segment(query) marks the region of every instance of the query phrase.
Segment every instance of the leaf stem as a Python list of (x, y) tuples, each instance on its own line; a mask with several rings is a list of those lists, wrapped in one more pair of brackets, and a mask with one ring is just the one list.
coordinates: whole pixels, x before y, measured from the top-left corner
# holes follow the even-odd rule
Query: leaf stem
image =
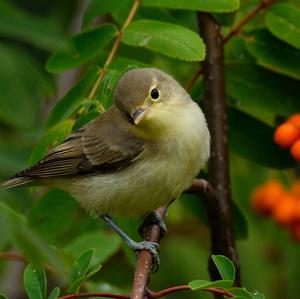
[[(123, 25), (117, 35), (113, 46), (102, 68), (99, 73), (99, 75), (90, 92), (88, 96), (88, 100), (91, 100), (95, 95), (105, 74), (106, 74), (107, 68), (112, 62), (120, 46), (123, 32), (129, 26), (133, 19), (141, 3), (141, 0), (135, 0), (125, 21)], [(99, 109), (102, 112), (106, 111), (105, 110), (102, 104), (100, 102)]]
[[(239, 21), (236, 25), (234, 25), (230, 31), (223, 39), (223, 44), (225, 44), (233, 37), (237, 35), (246, 24), (260, 12), (260, 11), (265, 10), (271, 6), (275, 1), (276, 0), (262, 0), (262, 2), (258, 5)], [(202, 71), (201, 66), (195, 73), (192, 77), (192, 78), (188, 83), (186, 87), (187, 91), (191, 91), (196, 82), (201, 75)]]

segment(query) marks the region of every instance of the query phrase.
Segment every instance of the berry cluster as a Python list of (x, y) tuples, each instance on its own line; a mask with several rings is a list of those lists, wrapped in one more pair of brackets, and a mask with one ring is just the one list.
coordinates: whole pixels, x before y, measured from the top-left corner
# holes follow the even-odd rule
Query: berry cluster
[(295, 240), (300, 241), (300, 180), (294, 183), (290, 190), (286, 190), (282, 184), (275, 180), (271, 180), (263, 185), (256, 188), (252, 194), (251, 199), (252, 206), (257, 213), (261, 215), (267, 216), (271, 216), (274, 220), (276, 222), (288, 230), (290, 234)]
[(291, 155), (293, 156), (296, 161), (300, 162), (300, 113), (296, 114), (295, 114), (288, 118), (286, 122), (278, 126), (275, 131), (274, 136), (274, 142), (283, 148), (290, 148)]

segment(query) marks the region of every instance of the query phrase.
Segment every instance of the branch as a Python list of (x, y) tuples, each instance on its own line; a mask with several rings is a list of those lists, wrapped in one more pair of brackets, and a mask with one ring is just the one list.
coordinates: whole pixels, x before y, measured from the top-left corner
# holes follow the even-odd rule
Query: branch
[(60, 297), (58, 298), (61, 299), (65, 299), (82, 298), (99, 297), (105, 298), (122, 299), (130, 299), (130, 297), (126, 295), (122, 295), (109, 293), (78, 293), (76, 294), (71, 294)]
[[(112, 62), (119, 48), (121, 43), (122, 35), (124, 31), (132, 21), (141, 3), (141, 0), (135, 0), (127, 17), (127, 18), (124, 23), (116, 37), (114, 44), (111, 50), (109, 55), (106, 60), (101, 70), (100, 69), (99, 75), (90, 92), (88, 96), (89, 100), (93, 98), (95, 95), (106, 72), (108, 67)], [(99, 107), (103, 112), (105, 111), (104, 107), (100, 104)]]
[[(234, 262), (237, 272), (235, 284), (239, 285), (240, 281), (238, 256), (236, 251), (234, 233), (232, 222), (231, 200), (228, 149), (227, 122), (224, 70), (223, 43), (220, 31), (220, 27), (208, 13), (201, 13), (197, 13), (199, 29), (207, 47), (207, 56), (203, 63), (204, 85), (204, 103), (207, 120), (212, 140), (211, 158), (208, 167), (208, 179), (215, 191), (216, 195), (211, 201), (206, 201), (207, 211), (211, 232), (212, 254), (222, 254), (228, 257)], [(210, 261), (210, 273), (213, 281), (220, 278), (219, 274), (216, 268)]]
[[(223, 39), (223, 44), (226, 44), (232, 37), (236, 36), (249, 21), (254, 18), (257, 14), (263, 10), (265, 10), (271, 6), (275, 1), (276, 0), (262, 0), (262, 2), (241, 19), (236, 25), (232, 27), (230, 31)], [(186, 87), (187, 91), (191, 91), (196, 82), (201, 75), (203, 73), (201, 68), (199, 68), (195, 73), (192, 78), (189, 82)]]
[[(133, 299), (144, 299), (147, 289), (148, 283), (150, 279), (150, 273), (153, 260), (152, 256), (150, 252), (143, 249), (138, 255), (137, 260), (132, 290), (130, 298)], [(149, 229), (149, 235), (144, 238), (148, 241), (155, 242), (159, 243), (161, 238), (160, 229), (158, 225), (154, 224)], [(160, 215), (160, 216), (164, 217), (167, 211), (167, 207), (162, 207), (156, 210)]]
[[(70, 299), (77, 298), (98, 297), (106, 298), (121, 299), (130, 299), (130, 297), (126, 295), (122, 295), (109, 293), (79, 293), (75, 294), (71, 294), (60, 297), (59, 299)], [(191, 291), (192, 289), (187, 285), (181, 285), (169, 288), (159, 291), (155, 292), (148, 290), (146, 293), (147, 297), (151, 299), (155, 299), (163, 297), (172, 293), (178, 292), (181, 291)], [(215, 294), (225, 296), (229, 298), (233, 298), (235, 295), (232, 293), (226, 290), (219, 288), (215, 288), (211, 287), (211, 288), (202, 289), (202, 291), (206, 291)]]

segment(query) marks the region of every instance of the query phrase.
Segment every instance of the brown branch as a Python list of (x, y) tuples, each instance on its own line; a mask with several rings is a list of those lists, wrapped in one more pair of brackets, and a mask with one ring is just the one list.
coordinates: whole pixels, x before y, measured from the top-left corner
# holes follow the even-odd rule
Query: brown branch
[[(262, 0), (262, 2), (241, 19), (237, 24), (233, 26), (229, 33), (223, 38), (223, 44), (225, 44), (233, 37), (237, 35), (248, 22), (252, 19), (260, 12), (270, 7), (275, 1), (276, 0)], [(198, 79), (201, 75), (203, 73), (201, 68), (199, 68), (195, 73), (192, 78), (188, 83), (186, 87), (186, 89), (190, 92)]]
[[(124, 31), (132, 21), (141, 3), (141, 0), (135, 0), (127, 17), (123, 25), (117, 35), (113, 46), (108, 57), (107, 58), (101, 70), (100, 69), (99, 75), (90, 92), (88, 96), (89, 100), (93, 98), (95, 95), (106, 72), (108, 67), (112, 62), (119, 48), (121, 43), (122, 35)], [(105, 111), (104, 107), (100, 104), (99, 107), (101, 110)]]
[[(214, 200), (206, 201), (206, 205), (211, 232), (212, 254), (222, 254), (228, 257), (234, 262), (236, 269), (236, 285), (240, 284), (239, 266), (238, 257), (235, 245), (234, 231), (232, 221), (230, 182), (229, 169), (227, 125), (226, 102), (224, 71), (223, 43), (220, 31), (220, 27), (208, 13), (197, 13), (199, 28), (207, 48), (207, 54), (202, 66), (204, 78), (204, 103), (207, 120), (212, 140), (211, 158), (208, 167), (208, 179), (216, 193)], [(220, 279), (219, 272), (210, 260), (210, 273), (213, 280)]]
[(12, 260), (19, 261), (24, 263), (28, 263), (27, 259), (25, 257), (18, 253), (14, 252), (0, 252), (0, 259), (8, 260)]
[(223, 42), (224, 44), (228, 42), (231, 38), (238, 34), (245, 25), (260, 12), (263, 10), (267, 9), (275, 0), (263, 0), (262, 2), (251, 11), (234, 26), (232, 28), (228, 34), (224, 37)]
[(78, 293), (76, 294), (71, 294), (60, 297), (58, 298), (61, 299), (65, 299), (82, 298), (100, 297), (105, 298), (122, 299), (130, 299), (130, 297), (126, 295), (122, 295), (109, 293)]
[[(137, 260), (132, 290), (130, 298), (133, 299), (144, 299), (147, 289), (148, 284), (150, 277), (150, 273), (153, 261), (152, 255), (149, 251), (143, 250), (138, 254)], [(148, 241), (159, 243), (161, 238), (160, 229), (158, 225), (154, 224), (149, 229), (149, 234), (144, 238)], [(165, 215), (168, 207), (162, 207), (156, 210), (163, 218)]]
[[(130, 297), (126, 295), (122, 295), (109, 293), (79, 293), (75, 294), (71, 294), (60, 297), (58, 298), (61, 299), (66, 299), (94, 297), (110, 298), (117, 299), (130, 299)], [(186, 285), (181, 285), (177, 286), (161, 290), (161, 291), (154, 292), (149, 290), (147, 290), (146, 294), (148, 298), (155, 299), (163, 297), (172, 293), (178, 292), (181, 291), (190, 291), (192, 290), (190, 286)], [(215, 294), (225, 296), (231, 298), (235, 296), (234, 294), (224, 289), (211, 287), (212, 288), (201, 289), (202, 291), (206, 291)]]
[[(0, 259), (7, 260), (9, 260), (20, 261), (20, 262), (28, 264), (30, 262), (27, 259), (27, 258), (16, 252), (0, 252)], [(45, 266), (44, 264), (45, 269), (50, 272), (55, 272), (55, 271), (51, 266), (46, 264)]]

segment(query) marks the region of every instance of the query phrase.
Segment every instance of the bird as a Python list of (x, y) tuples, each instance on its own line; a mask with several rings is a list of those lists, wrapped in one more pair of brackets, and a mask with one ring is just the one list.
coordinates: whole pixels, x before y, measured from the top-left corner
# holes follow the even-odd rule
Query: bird
[(43, 158), (35, 164), (16, 174), (8, 180), (2, 183), (1, 187), (8, 188), (19, 186), (43, 185), (59, 188), (68, 192), (91, 214), (99, 216), (124, 239), (127, 244), (136, 251), (144, 249), (149, 250), (157, 260), (158, 244), (145, 241), (139, 243), (134, 241), (123, 232), (112, 220), (111, 216), (128, 217), (133, 217), (146, 215), (161, 206), (166, 205), (180, 196), (182, 192), (189, 188), (193, 180), (205, 166), (210, 156), (210, 135), (204, 114), (198, 104), (192, 100), (189, 94), (173, 77), (158, 69), (150, 67), (132, 69), (124, 73), (118, 81), (113, 95), (114, 103), (110, 108), (97, 118), (71, 134), (59, 145), (53, 149)]

